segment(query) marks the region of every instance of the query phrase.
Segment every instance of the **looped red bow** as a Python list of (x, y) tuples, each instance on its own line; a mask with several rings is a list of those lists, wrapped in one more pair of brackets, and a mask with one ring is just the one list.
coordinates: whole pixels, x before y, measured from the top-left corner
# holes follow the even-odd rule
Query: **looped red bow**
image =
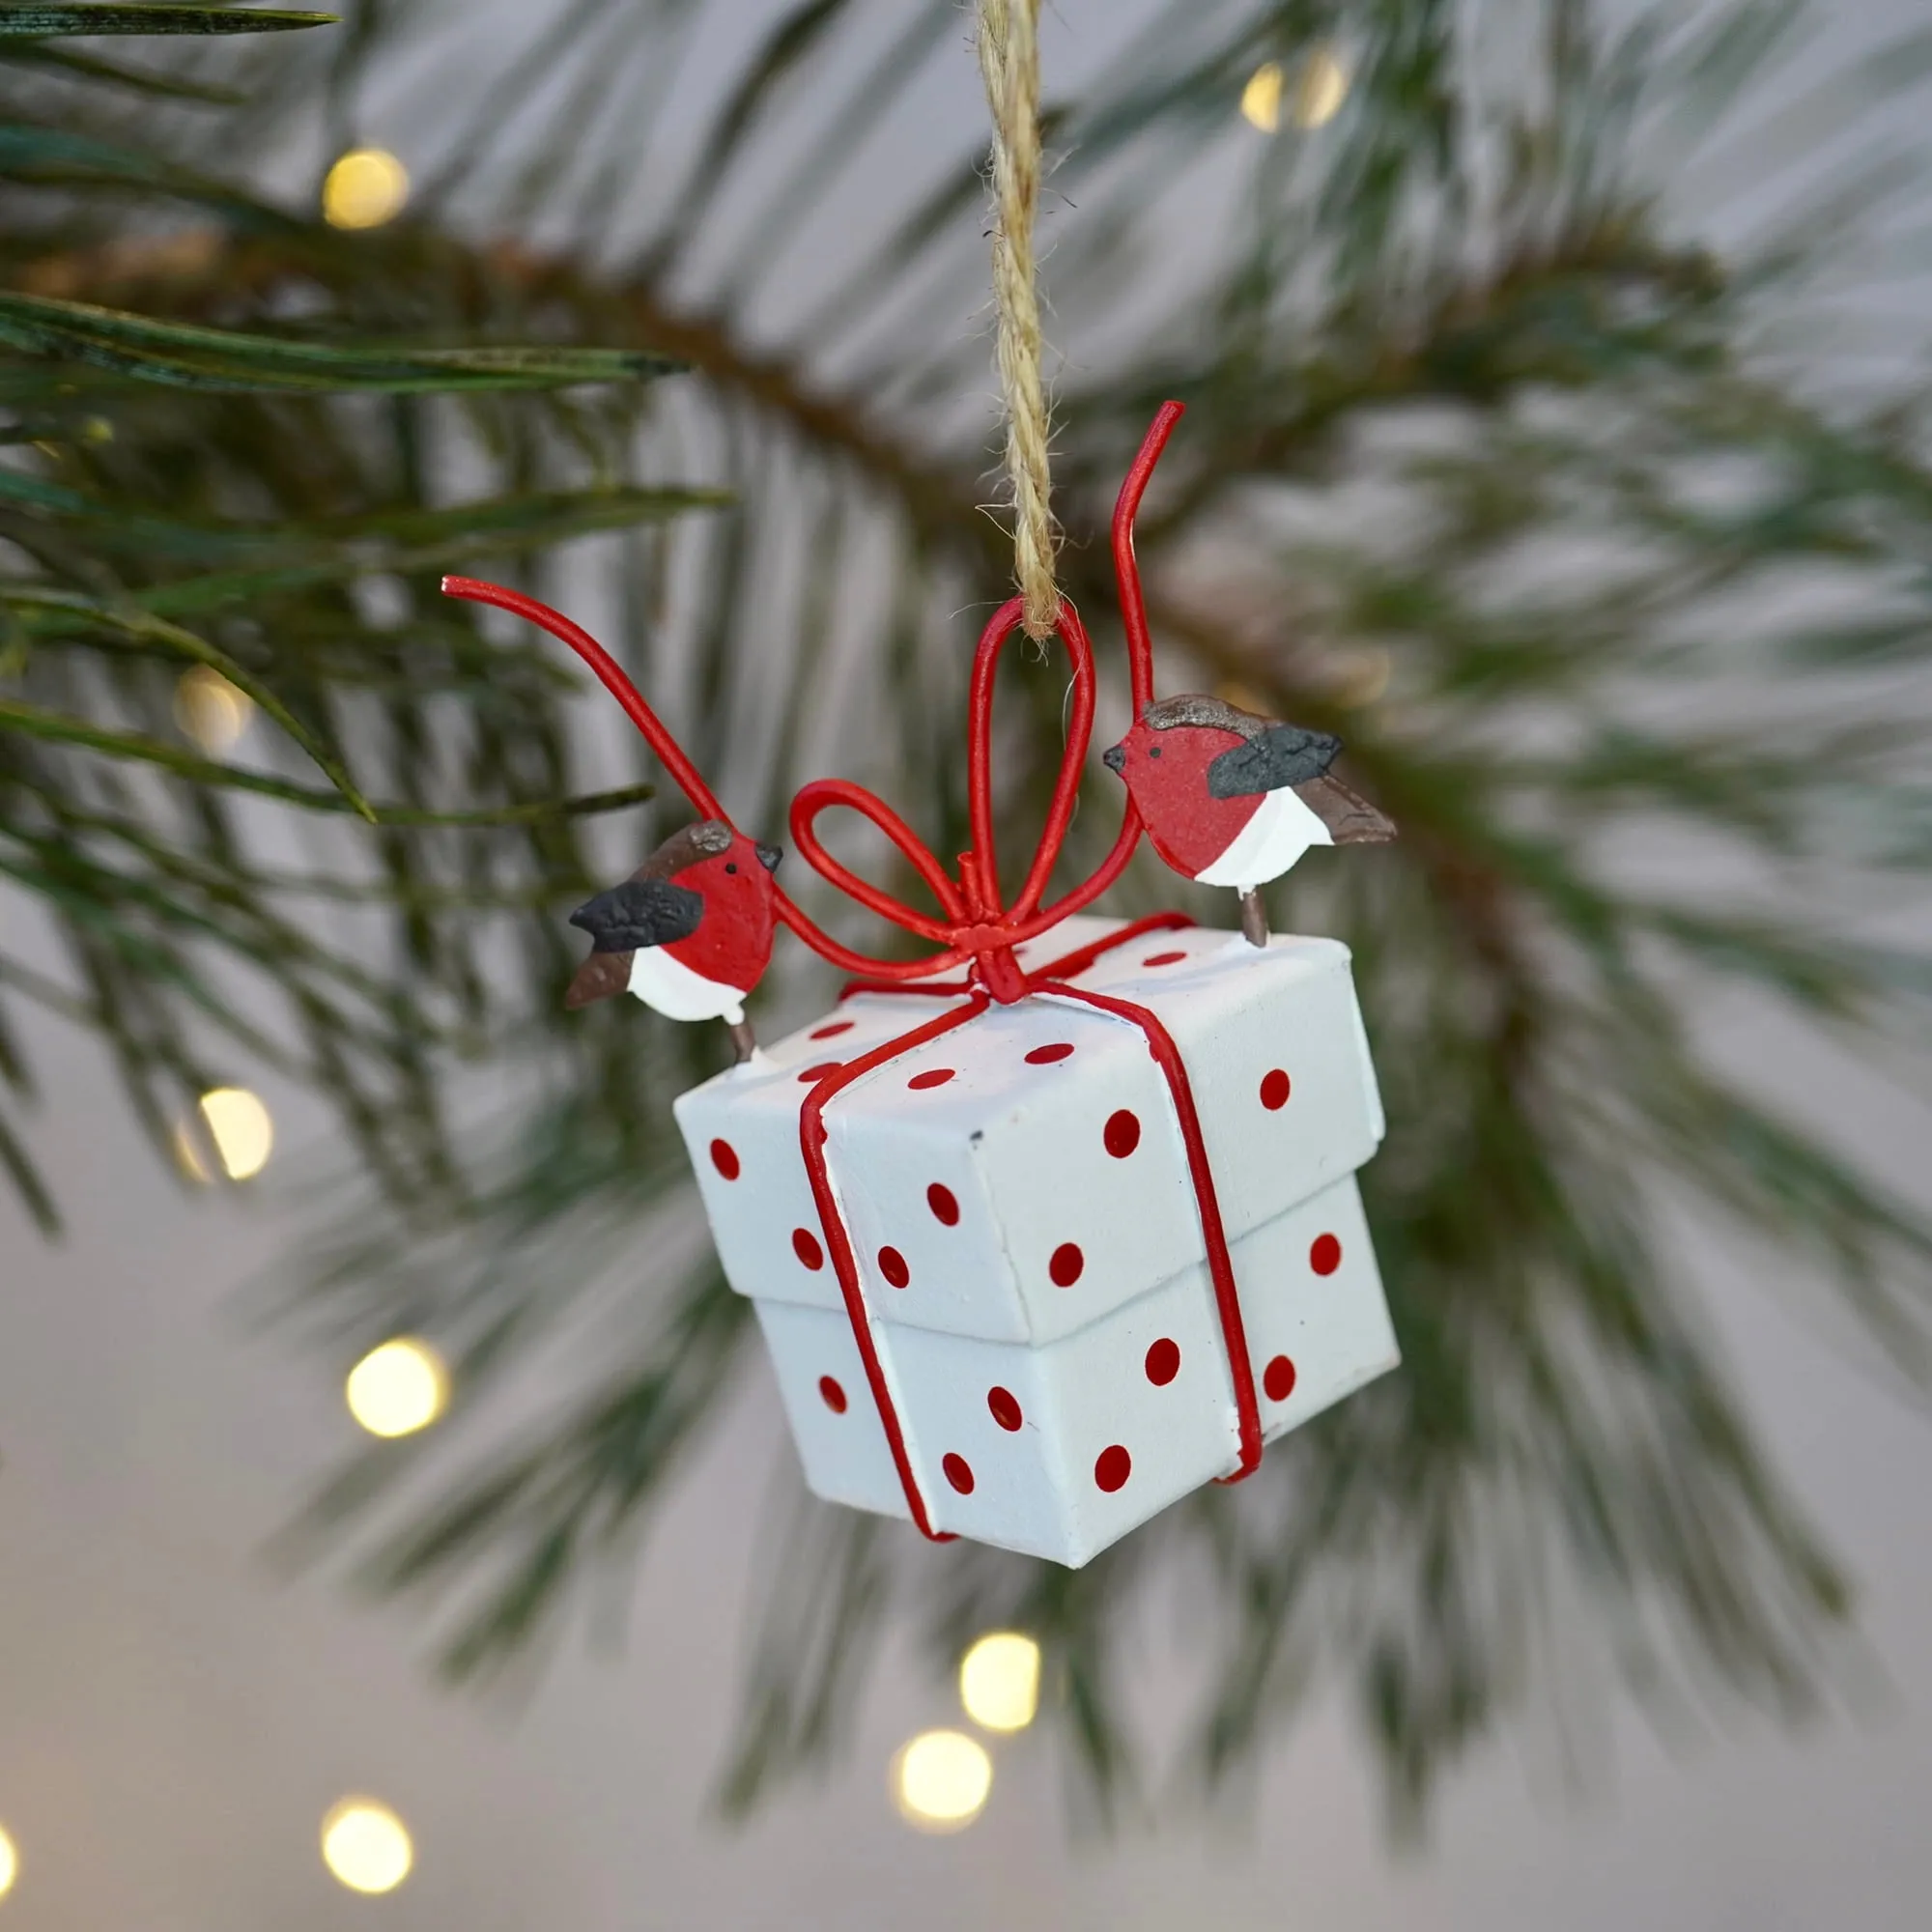
[[(807, 863), (854, 901), (944, 949), (917, 962), (866, 959), (863, 970), (879, 980), (923, 979), (969, 959), (974, 979), (996, 1000), (1009, 1003), (1024, 996), (1028, 983), (1013, 956), (1013, 948), (1047, 931), (1104, 892), (1131, 857), (1142, 826), (1129, 799), (1119, 837), (1105, 862), (1079, 886), (1043, 910), (1040, 904), (1069, 826), (1091, 739), (1096, 683), (1090, 641), (1074, 608), (1063, 601), (1058, 627), (1073, 670), (1072, 703), (1063, 758), (1044, 827), (1022, 885), (1010, 905), (1001, 900), (993, 821), (990, 739), (993, 693), (1000, 655), (1019, 628), (1024, 600), (1014, 596), (996, 612), (980, 636), (975, 662), (969, 712), (969, 805), (973, 848), (960, 855), (956, 880), (898, 814), (868, 789), (845, 780), (818, 780), (806, 784), (793, 799), (789, 817), (793, 840)], [(873, 824), (906, 859), (938, 901), (941, 918), (926, 915), (854, 873), (827, 851), (815, 830), (819, 814), (837, 805), (852, 810)]]
[[(781, 888), (774, 887), (775, 916), (814, 951), (846, 972), (882, 981), (922, 980), (970, 959), (972, 975), (993, 999), (1008, 1004), (1024, 996), (1029, 984), (1012, 952), (1096, 899), (1123, 870), (1140, 839), (1141, 819), (1129, 796), (1117, 840), (1098, 867), (1078, 886), (1042, 910), (1040, 904), (1070, 823), (1091, 739), (1096, 686), (1091, 644), (1075, 608), (1063, 600), (1058, 627), (1074, 673), (1073, 702), (1062, 762), (1044, 829), (1018, 895), (1009, 906), (1001, 901), (994, 833), (990, 748), (992, 698), (999, 657), (1019, 624), (1023, 601), (1016, 596), (999, 609), (981, 633), (976, 654), (969, 708), (969, 806), (973, 846), (959, 858), (956, 881), (895, 810), (865, 787), (846, 780), (813, 780), (795, 794), (789, 816), (794, 842), (809, 865), (852, 900), (938, 946), (942, 951), (919, 960), (890, 960), (857, 952), (826, 934)], [(615, 661), (586, 632), (559, 612), (513, 589), (467, 578), (445, 577), (442, 588), (451, 595), (506, 609), (544, 628), (571, 647), (615, 697), (694, 806), (707, 817), (732, 822), (706, 782)], [(1159, 409), (1118, 496), (1112, 523), (1112, 552), (1126, 636), (1135, 716), (1152, 699), (1151, 649), (1133, 545), (1133, 523), (1150, 476), (1184, 406), (1169, 401)], [(933, 893), (941, 917), (927, 916), (855, 874), (828, 852), (815, 832), (817, 816), (835, 805), (853, 809), (882, 832)]]

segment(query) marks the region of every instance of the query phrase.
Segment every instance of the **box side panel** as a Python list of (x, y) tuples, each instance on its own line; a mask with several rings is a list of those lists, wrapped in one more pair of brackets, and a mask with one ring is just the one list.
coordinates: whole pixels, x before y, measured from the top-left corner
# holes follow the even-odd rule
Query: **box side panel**
[(1215, 1316), (1201, 1277), (1190, 1274), (1101, 1318), (1075, 1334), (1044, 1348), (997, 1344), (884, 1324), (878, 1331), (919, 1422), (916, 1468), (936, 1525), (963, 1536), (1077, 1567), (1178, 1498), (1235, 1466), (1238, 1451), (1235, 1407)]
[(909, 1511), (857, 1347), (844, 1314), (761, 1301), (754, 1304), (792, 1435), (810, 1488), (822, 1498), (883, 1514), (908, 1519)]
[(757, 1298), (843, 1311), (837, 1279), (826, 1258), (820, 1223), (798, 1143), (798, 1094), (790, 1077), (733, 1070), (679, 1096), (674, 1107), (724, 1271), (734, 1292)]
[(1350, 1176), (1249, 1236), (1236, 1250), (1236, 1266), (1264, 1434), (1271, 1440), (1400, 1364), (1400, 1356), (1356, 1184)]

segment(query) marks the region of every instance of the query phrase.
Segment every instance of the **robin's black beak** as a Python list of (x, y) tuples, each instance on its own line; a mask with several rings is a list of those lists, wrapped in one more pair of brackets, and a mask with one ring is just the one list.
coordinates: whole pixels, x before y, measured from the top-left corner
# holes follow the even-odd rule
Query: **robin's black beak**
[(1105, 751), (1102, 754), (1102, 761), (1107, 767), (1118, 775), (1123, 771), (1125, 760), (1124, 744), (1116, 744)]
[(773, 845), (754, 841), (754, 851), (759, 862), (769, 872), (776, 872), (783, 854), (781, 849)]

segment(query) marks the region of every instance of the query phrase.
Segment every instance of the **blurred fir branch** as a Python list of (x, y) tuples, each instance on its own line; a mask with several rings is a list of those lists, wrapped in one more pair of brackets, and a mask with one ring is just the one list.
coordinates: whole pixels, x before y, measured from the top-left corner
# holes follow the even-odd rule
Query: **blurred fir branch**
[[(235, 1054), (267, 1061), (331, 1099), (373, 1172), (403, 1187), (449, 1170), (434, 1054), (486, 1037), (493, 1004), (476, 936), (460, 937), (475, 906), (586, 876), (572, 820), (644, 803), (648, 782), (568, 796), (570, 679), (527, 647), (497, 649), (435, 597), (440, 571), (483, 556), (514, 562), (568, 538), (641, 526), (726, 500), (719, 491), (629, 483), (622, 439), (641, 406), (622, 389), (678, 366), (659, 354), (581, 345), (549, 321), (519, 344), (525, 314), (487, 298), (431, 310), (327, 229), (178, 159), (170, 130), (128, 111), (118, 93), (205, 107), (247, 99), (186, 71), (133, 72), (26, 37), (82, 33), (192, 36), (327, 24), (333, 17), (190, 7), (0, 9), (0, 33), (22, 71), (0, 67), (0, 173), (10, 212), (0, 254), (16, 288), (0, 293), (0, 407), (9, 418), (0, 488), (0, 873), (50, 914), (74, 981), (62, 988), (11, 953), (0, 957), (0, 988), (102, 1032), (137, 1110), (164, 1148), (177, 1119)], [(245, 796), (367, 821), (380, 842), (335, 853), (349, 878), (301, 874), (254, 851), (290, 836), (239, 817)], [(30, 1065), (0, 1004), (0, 1162), (43, 1228), (57, 1215), (17, 1109), (34, 1095)], [(246, 765), (196, 751), (186, 670), (259, 712), (285, 743)], [(230, 232), (265, 238), (268, 253), (246, 290), (224, 284), (218, 267)], [(389, 916), (319, 925), (299, 902), (354, 888)], [(72, 298), (101, 281), (197, 312), (156, 315)], [(352, 769), (385, 749), (398, 801), (375, 805)], [(251, 972), (283, 1017), (242, 1016), (233, 1002), (235, 968)], [(461, 448), (477, 479), (450, 501), (440, 474)], [(184, 198), (228, 225), (161, 226)], [(285, 776), (290, 751), (316, 768), (323, 786)], [(594, 420), (582, 385), (601, 385)]]
[[(1932, 864), (1923, 732), (1925, 433), (1911, 339), (1884, 344), (1902, 375), (1855, 393), (1828, 358), (1838, 308), (1907, 259), (1916, 207), (1875, 102), (1923, 91), (1927, 41), (1823, 57), (1795, 4), (1659, 8), (1617, 25), (1581, 1), (1170, 0), (1109, 34), (1100, 70), (1053, 102), (1052, 327), (1064, 349), (1056, 470), (1065, 585), (1103, 639), (1114, 614), (1103, 527), (1112, 489), (1159, 398), (1190, 403), (1141, 535), (1166, 689), (1210, 683), (1343, 736), (1402, 843), (1297, 868), (1273, 916), (1350, 942), (1387, 1094), (1390, 1138), (1364, 1179), (1406, 1366), (1273, 1449), (1255, 1482), (1193, 1498), (1077, 1575), (788, 1502), (723, 1797), (740, 1809), (836, 1748), (894, 1608), (920, 1618), (939, 1664), (989, 1623), (1032, 1629), (1049, 1650), (1065, 1739), (1103, 1806), (1128, 1803), (1145, 1775), (1120, 1661), (1159, 1578), (1212, 1583), (1195, 1660), (1208, 1679), (1190, 1761), (1211, 1789), (1251, 1766), (1317, 1683), (1348, 1682), (1406, 1821), (1445, 1768), (1511, 1715), (1630, 1686), (1648, 1701), (1804, 1712), (1823, 1694), (1847, 1587), (1753, 1445), (1664, 1225), (1682, 1210), (1837, 1287), (1901, 1367), (1922, 1372), (1929, 1228), (1866, 1164), (1786, 1115), (1710, 1038), (1715, 1002), (1748, 993), (1771, 1028), (1906, 1070), (1922, 1039), (1932, 958), (1892, 935)], [(518, 809), (567, 793), (562, 675), (539, 642), (458, 621), (417, 574), (469, 539), (519, 553), (592, 528), (598, 491), (651, 492), (662, 469), (732, 493), (729, 508), (601, 543), (571, 582), (744, 824), (770, 837), (801, 779), (836, 770), (873, 783), (943, 852), (966, 842), (957, 727), (972, 627), (1007, 582), (1010, 551), (991, 520), (979, 120), (952, 0), (773, 0), (754, 14), (684, 0), (583, 0), (477, 35), (432, 0), (355, 6), (336, 49), (276, 48), (218, 137), (193, 133), (194, 102), (117, 91), (14, 173), (62, 197), (107, 191), (115, 145), (166, 132), (175, 227), (10, 235), (4, 269), (17, 295), (270, 336), (299, 313), (305, 341), (517, 335), (689, 363), (653, 409), (558, 395), (367, 402), (172, 393), (70, 359), (117, 408), (112, 440), (88, 440), (84, 400), (34, 392), (0, 525), (74, 596), (209, 631), (322, 745), (418, 810)], [(624, 1562), (743, 1361), (744, 1311), (698, 1260), (669, 1098), (719, 1065), (722, 1042), (634, 1010), (560, 1013), (556, 905), (589, 871), (573, 825), (552, 817), (492, 839), (357, 833), (361, 867), (291, 874), (198, 788), (165, 820), (137, 807), (117, 760), (93, 793), (36, 810), (14, 868), (64, 919), (79, 988), (0, 978), (103, 1030), (154, 1121), (201, 1075), (202, 1027), (242, 1025), (203, 977), (210, 939), (259, 964), (295, 1016), (235, 1042), (291, 1064), (334, 1098), (365, 1162), (286, 1297), (334, 1359), (411, 1331), (450, 1350), (466, 1401), (432, 1442), (373, 1450), (321, 1496), (311, 1527), (361, 1534), (371, 1582), (440, 1605), (453, 1670), (490, 1670), (546, 1631), (586, 1572)], [(242, 126), (267, 167), (322, 87), (327, 137), (409, 126), (419, 190), (406, 221), (348, 238), (253, 203), (209, 166)], [(82, 677), (8, 604), (39, 708), (154, 736), (162, 646), (101, 628)], [(1052, 775), (1065, 676), (1042, 661), (1008, 706), (1008, 850), (1024, 850)], [(506, 1448), (490, 1431), (540, 1346), (618, 1320), (636, 1339)], [(1280, 67), (1288, 102), (1318, 57), (1349, 75), (1335, 118), (1262, 139), (1235, 112), (1258, 65)], [(1729, 173), (1777, 207), (1720, 250), (1678, 190)], [(920, 121), (914, 158), (891, 112), (951, 64), (973, 119)], [(375, 922), (337, 952), (282, 907), (296, 890)], [(828, 989), (789, 958), (760, 998), (797, 1017)], [(327, 558), (384, 543), (380, 611)], [(483, 462), (509, 523), (444, 491)], [(1174, 900), (1171, 878), (1140, 871), (1122, 909)]]

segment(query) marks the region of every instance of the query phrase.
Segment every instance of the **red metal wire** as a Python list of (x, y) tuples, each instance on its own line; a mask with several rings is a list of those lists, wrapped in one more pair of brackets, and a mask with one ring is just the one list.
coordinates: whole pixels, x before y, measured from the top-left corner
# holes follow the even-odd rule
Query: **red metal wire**
[(1185, 406), (1171, 399), (1159, 408), (1118, 495), (1111, 528), (1113, 560), (1127, 643), (1134, 713), (1136, 720), (1153, 697), (1151, 642), (1134, 545), (1134, 526), (1141, 500), (1158, 460)]
[(621, 668), (598, 642), (573, 621), (541, 602), (510, 587), (450, 574), (441, 580), (442, 594), (504, 609), (534, 623), (564, 642), (594, 671), (646, 739), (671, 778), (704, 817), (728, 821), (715, 795)]
[(1212, 1173), (1182, 1057), (1163, 1024), (1151, 1010), (1133, 1003), (1073, 987), (1063, 980), (1035, 980), (1033, 990), (1086, 1004), (1128, 1021), (1140, 1028), (1167, 1081), (1183, 1142), (1236, 1404), (1240, 1462), (1229, 1481), (1241, 1481), (1260, 1464), (1263, 1446), (1258, 1402), (1238, 1293)]
[(976, 1018), (990, 1004), (986, 993), (972, 990), (964, 1004), (829, 1071), (812, 1086), (800, 1111), (800, 1143), (810, 1186), (853, 1333), (909, 1509), (920, 1531), (934, 1542), (952, 1540), (951, 1534), (934, 1530), (907, 1451), (905, 1435), (872, 1331), (852, 1243), (834, 1190), (824, 1151), (828, 1134), (822, 1120), (825, 1105), (838, 1093), (869, 1071)]

